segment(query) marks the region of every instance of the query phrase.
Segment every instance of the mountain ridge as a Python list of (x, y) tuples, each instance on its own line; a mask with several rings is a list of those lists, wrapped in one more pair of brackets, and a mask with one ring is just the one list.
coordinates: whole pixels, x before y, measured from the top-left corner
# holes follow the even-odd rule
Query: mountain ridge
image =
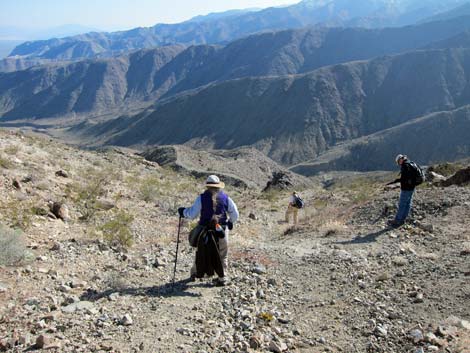
[(365, 61), (348, 63), (322, 68), (306, 74), (267, 78), (246, 78), (216, 83), (182, 94), (137, 115), (90, 127), (91, 134), (97, 131), (113, 131), (114, 136), (108, 136), (107, 143), (127, 146), (148, 145), (183, 144), (201, 148), (229, 149), (247, 145), (255, 146), (276, 161), (286, 165), (314, 158), (337, 143), (383, 130), (435, 111), (455, 109), (470, 102), (470, 87), (466, 74), (470, 73), (470, 49), (448, 49), (412, 52)]
[[(360, 4), (342, 0), (333, 0), (328, 2), (303, 0), (297, 4), (280, 8), (271, 7), (263, 10), (220, 19), (207, 19), (203, 21), (188, 21), (173, 25), (161, 24), (146, 28), (135, 28), (130, 31), (90, 33), (66, 38), (32, 42), (27, 42), (18, 46), (12, 51), (11, 56), (17, 55), (47, 59), (71, 60), (86, 57), (91, 57), (99, 55), (110, 56), (127, 51), (138, 49), (178, 43), (187, 45), (223, 43), (261, 31), (304, 27), (323, 23), (330, 26), (358, 26), (374, 27), (374, 18), (379, 17), (379, 27), (390, 25), (400, 26), (413, 23), (423, 17), (454, 8), (465, 2), (461, 0), (454, 0), (442, 5), (439, 1), (429, 0), (417, 10), (413, 2), (396, 3), (385, 0), (363, 0)], [(357, 20), (369, 16), (366, 22)], [(401, 21), (407, 14), (409, 18)]]
[[(251, 76), (276, 76), (309, 72), (323, 66), (354, 60), (367, 59), (377, 56), (425, 47), (436, 40), (449, 38), (470, 28), (470, 17), (463, 17), (455, 20), (400, 28), (371, 30), (363, 29), (344, 29), (340, 28), (322, 29), (315, 28), (263, 33), (235, 41), (225, 46), (168, 46), (155, 49), (146, 49), (115, 58), (91, 59), (69, 64), (64, 63), (39, 67), (27, 71), (0, 74), (0, 110), (4, 118), (10, 120), (21, 118), (42, 118), (73, 114), (93, 116), (120, 108), (122, 114), (135, 105), (152, 105), (157, 101), (210, 83)], [(74, 104), (79, 97), (82, 103)], [(88, 87), (86, 96), (83, 87)]]

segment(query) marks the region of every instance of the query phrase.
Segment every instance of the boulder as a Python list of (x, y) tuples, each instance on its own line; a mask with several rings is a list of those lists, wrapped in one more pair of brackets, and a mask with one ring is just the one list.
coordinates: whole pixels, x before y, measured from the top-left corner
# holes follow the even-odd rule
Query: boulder
[(281, 190), (289, 189), (293, 187), (293, 184), (289, 175), (283, 172), (273, 172), (272, 175), (271, 179), (267, 182), (266, 186), (263, 190), (263, 192), (266, 192), (272, 189), (276, 189)]
[(50, 202), (49, 205), (51, 211), (54, 215), (56, 217), (65, 221), (69, 220), (69, 211), (67, 205), (64, 204), (59, 202)]
[(453, 185), (464, 185), (470, 183), (470, 167), (468, 167), (458, 171), (453, 175), (441, 182), (440, 185), (446, 187)]

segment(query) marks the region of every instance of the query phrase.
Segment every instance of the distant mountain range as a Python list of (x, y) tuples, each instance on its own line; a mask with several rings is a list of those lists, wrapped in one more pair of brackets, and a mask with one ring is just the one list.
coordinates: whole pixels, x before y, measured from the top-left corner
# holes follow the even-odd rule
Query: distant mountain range
[(108, 33), (89, 33), (66, 38), (27, 42), (17, 46), (10, 55), (34, 58), (62, 60), (72, 60), (102, 56), (110, 56), (132, 50), (178, 43), (189, 45), (226, 43), (257, 32), (278, 30), (316, 25), (373, 27), (396, 26), (411, 24), (463, 4), (465, 0), (402, 0), (398, 1), (392, 0), (305, 0), (291, 6), (252, 11), (228, 12), (220, 15), (215, 14), (177, 24), (160, 24), (147, 28), (137, 28), (127, 31)]
[[(187, 42), (135, 50), (133, 40), (127, 42), (127, 49), (112, 49), (113, 53), (127, 51), (120, 55), (84, 59), (71, 62), (61, 60), (73, 57), (94, 56), (96, 52), (90, 44), (69, 41), (69, 55), (64, 55), (63, 46), (50, 46), (46, 56), (28, 56), (0, 60), (0, 100), (0, 124), (4, 126), (40, 125), (90, 147), (105, 144), (137, 147), (182, 144), (200, 149), (228, 149), (254, 147), (276, 161), (306, 175), (332, 169), (369, 169), (393, 167), (389, 162), (397, 152), (413, 153), (424, 163), (470, 155), (470, 135), (468, 127), (470, 99), (470, 15), (455, 17), (456, 11), (447, 11), (436, 21), (400, 27), (377, 28), (313, 27), (261, 32), (226, 43), (191, 45)], [(351, 5), (349, 0), (305, 1), (293, 6), (254, 11), (219, 14), (193, 19), (185, 23), (190, 30), (195, 25), (205, 28), (214, 23), (240, 23), (254, 16), (276, 12), (281, 25), (288, 14), (302, 15), (314, 10), (317, 16), (328, 8), (332, 22), (341, 17), (337, 11)], [(417, 2), (408, 0), (386, 2), (394, 23), (419, 17), (423, 19), (440, 6), (438, 1), (428, 0), (417, 7)], [(373, 6), (383, 10), (385, 0), (369, 0), (354, 9), (362, 14)], [(357, 23), (379, 18), (379, 12), (367, 17), (343, 15), (344, 23)], [(372, 162), (366, 167), (359, 164), (368, 156)], [(140, 29), (134, 32), (136, 41), (141, 32), (149, 29)], [(109, 44), (105, 34), (96, 34)], [(41, 47), (40, 43), (34, 42), (28, 45)], [(129, 33), (119, 32), (123, 39)], [(195, 38), (189, 29), (188, 38)]]
[[(229, 149), (249, 145), (255, 146), (273, 159), (284, 164), (293, 164), (313, 159), (333, 146), (403, 124), (411, 120), (434, 112), (455, 110), (470, 103), (470, 48), (462, 49), (453, 49), (417, 51), (360, 62), (355, 62), (322, 68), (306, 74), (277, 77), (244, 78), (217, 83), (182, 94), (140, 114), (86, 127), (84, 132), (94, 139), (106, 137), (108, 144), (131, 146), (186, 144), (199, 148)], [(450, 124), (441, 124), (434, 124), (435, 134), (445, 134)], [(419, 138), (426, 141), (428, 148), (433, 149), (434, 139), (418, 134)], [(466, 129), (461, 132), (469, 138), (470, 130)], [(395, 148), (399, 147), (401, 139), (396, 139)], [(470, 146), (470, 137), (466, 146)]]
[(45, 65), (25, 71), (0, 74), (0, 112), (4, 119), (44, 118), (80, 114), (90, 117), (116, 111), (121, 114), (150, 105), (184, 91), (193, 89), (217, 82), (246, 77), (267, 76), (276, 76), (305, 73), (324, 66), (356, 60), (363, 60), (387, 54), (393, 54), (430, 46), (442, 47), (446, 41), (455, 40), (460, 43), (458, 36), (470, 29), (470, 16), (451, 20), (397, 28), (380, 29), (332, 28), (305, 29), (263, 33), (235, 41), (223, 47), (206, 45), (187, 47), (178, 45), (140, 51), (114, 58), (81, 61), (67, 64)]

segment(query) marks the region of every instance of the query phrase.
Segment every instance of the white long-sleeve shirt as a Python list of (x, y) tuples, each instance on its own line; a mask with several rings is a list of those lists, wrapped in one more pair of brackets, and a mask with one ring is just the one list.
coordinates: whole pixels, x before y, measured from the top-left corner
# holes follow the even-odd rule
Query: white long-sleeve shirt
[[(183, 214), (185, 218), (194, 219), (200, 216), (200, 214), (202, 207), (202, 202), (201, 195), (199, 195), (192, 206), (188, 208), (185, 208)], [(237, 221), (239, 217), (239, 213), (236, 205), (231, 198), (227, 196), (228, 200), (228, 207), (227, 212), (229, 217), (229, 221), (233, 223), (233, 224)]]

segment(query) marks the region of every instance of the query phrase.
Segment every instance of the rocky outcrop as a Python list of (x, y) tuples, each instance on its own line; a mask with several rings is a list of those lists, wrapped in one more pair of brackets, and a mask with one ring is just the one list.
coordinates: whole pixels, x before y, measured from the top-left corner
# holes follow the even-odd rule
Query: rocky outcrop
[(453, 185), (465, 185), (470, 183), (470, 165), (469, 167), (462, 169), (458, 171), (453, 175), (446, 179), (440, 182), (440, 185), (447, 187)]
[(251, 148), (241, 148), (227, 151), (223, 150), (212, 150), (206, 151), (193, 149), (187, 146), (162, 146), (147, 150), (141, 154), (147, 159), (156, 162), (162, 166), (170, 167), (179, 172), (188, 174), (198, 178), (205, 178), (212, 174), (217, 174), (225, 183), (238, 187), (246, 187), (259, 189), (265, 186), (267, 182), (271, 180), (272, 176), (282, 176), (278, 184), (287, 180), (290, 185), (297, 185), (297, 186), (309, 184), (307, 179), (294, 173), (290, 172), (255, 149)]

